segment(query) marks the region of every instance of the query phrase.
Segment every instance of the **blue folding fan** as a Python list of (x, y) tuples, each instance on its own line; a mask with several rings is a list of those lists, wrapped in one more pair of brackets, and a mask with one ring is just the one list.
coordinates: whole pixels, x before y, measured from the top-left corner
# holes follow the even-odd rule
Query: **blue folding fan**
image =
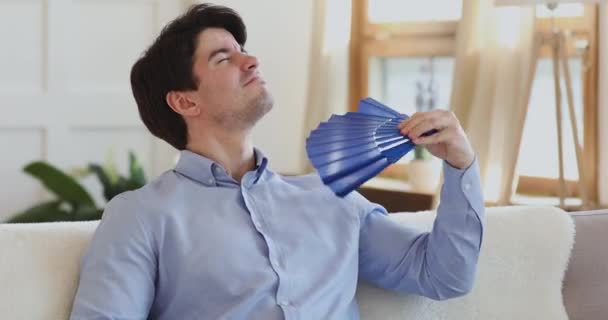
[[(310, 134), (306, 141), (306, 148), (309, 159), (318, 172), (324, 184), (330, 187), (336, 195), (343, 197), (379, 173), (389, 165), (396, 162), (415, 147), (414, 143), (400, 133), (398, 126), (400, 122), (408, 118), (408, 116), (397, 112), (370, 97), (360, 100), (357, 112), (349, 112), (344, 115), (332, 115), (328, 121), (322, 123), (314, 130)], [(437, 130), (432, 130), (424, 134), (425, 136), (433, 134)]]

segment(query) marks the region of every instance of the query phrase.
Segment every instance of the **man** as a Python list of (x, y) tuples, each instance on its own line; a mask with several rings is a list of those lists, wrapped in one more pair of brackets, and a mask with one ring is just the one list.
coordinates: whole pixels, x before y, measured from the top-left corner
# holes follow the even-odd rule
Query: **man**
[[(164, 173), (141, 189), (119, 195), (107, 205), (103, 218), (82, 261), (80, 280), (71, 319), (359, 319), (355, 295), (358, 278), (397, 292), (417, 294), (440, 300), (464, 295), (472, 288), (482, 237), (483, 204), (475, 155), (461, 127), (452, 113), (441, 111), (416, 114), (400, 125), (402, 133), (444, 160), (444, 183), (437, 217), (432, 233), (425, 233), (393, 222), (382, 207), (371, 203), (355, 192), (342, 199), (337, 197), (314, 175), (299, 177), (284, 177), (270, 170), (267, 158), (253, 146), (251, 132), (256, 122), (272, 108), (273, 100), (259, 71), (259, 61), (244, 50), (246, 35), (245, 26), (237, 13), (226, 7), (203, 4), (195, 6), (168, 25), (132, 69), (131, 83), (142, 120), (151, 132), (182, 151), (176, 169)], [(421, 138), (421, 134), (435, 128), (439, 133)]]

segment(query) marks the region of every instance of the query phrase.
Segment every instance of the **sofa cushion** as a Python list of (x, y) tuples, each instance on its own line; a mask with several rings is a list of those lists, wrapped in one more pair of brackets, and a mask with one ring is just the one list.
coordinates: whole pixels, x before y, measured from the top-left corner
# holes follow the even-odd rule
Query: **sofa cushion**
[[(568, 319), (562, 300), (561, 286), (574, 238), (574, 224), (566, 212), (555, 208), (516, 207), (486, 208), (486, 223), (476, 282), (471, 292), (466, 296), (445, 301), (435, 301), (414, 295), (402, 296), (365, 284), (360, 284), (358, 294), (362, 319), (395, 319), (438, 320), (442, 319), (459, 320), (491, 319), (495, 320), (530, 319), (550, 319), (555, 320)], [(415, 214), (407, 213), (392, 215), (397, 221), (427, 230), (431, 230), (434, 217), (432, 213), (424, 212)]]

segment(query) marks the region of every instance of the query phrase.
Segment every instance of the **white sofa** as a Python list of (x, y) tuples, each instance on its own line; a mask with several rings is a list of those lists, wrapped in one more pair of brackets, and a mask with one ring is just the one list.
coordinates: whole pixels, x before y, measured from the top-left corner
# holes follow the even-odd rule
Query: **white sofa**
[[(401, 296), (360, 282), (357, 296), (363, 319), (549, 319), (553, 320), (568, 319), (562, 298), (562, 284), (574, 238), (574, 223), (568, 214), (558, 209), (534, 207), (487, 208), (486, 226), (476, 285), (469, 295), (460, 298), (439, 302), (416, 296)], [(96, 226), (97, 222), (75, 222), (20, 225), (0, 224), (0, 314), (0, 319), (67, 319), (78, 282), (79, 260)], [(392, 218), (400, 222), (418, 226), (422, 229), (431, 229), (434, 216), (431, 212), (391, 214)]]

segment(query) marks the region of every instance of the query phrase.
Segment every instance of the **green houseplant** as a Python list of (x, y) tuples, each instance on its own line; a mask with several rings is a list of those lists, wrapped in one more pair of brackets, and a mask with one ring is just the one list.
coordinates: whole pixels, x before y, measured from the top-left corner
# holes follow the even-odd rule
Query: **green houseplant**
[(414, 149), (414, 160), (423, 160), (421, 161), (427, 160), (432, 158), (432, 156), (428, 150), (424, 147), (422, 146), (416, 145)]
[(96, 220), (101, 218), (103, 208), (97, 207), (93, 198), (87, 190), (78, 182), (77, 177), (82, 177), (93, 174), (97, 177), (103, 188), (103, 195), (106, 201), (110, 201), (115, 196), (123, 192), (139, 188), (146, 184), (146, 178), (142, 167), (133, 152), (129, 152), (129, 172), (127, 177), (123, 176), (118, 173), (112, 161), (108, 161), (104, 166), (93, 163), (89, 164), (85, 169), (76, 170), (73, 174), (69, 174), (44, 161), (35, 161), (28, 164), (23, 168), (24, 172), (37, 179), (54, 195), (55, 199), (38, 204), (15, 215), (6, 222), (10, 223), (22, 223), (68, 221), (77, 221)]

